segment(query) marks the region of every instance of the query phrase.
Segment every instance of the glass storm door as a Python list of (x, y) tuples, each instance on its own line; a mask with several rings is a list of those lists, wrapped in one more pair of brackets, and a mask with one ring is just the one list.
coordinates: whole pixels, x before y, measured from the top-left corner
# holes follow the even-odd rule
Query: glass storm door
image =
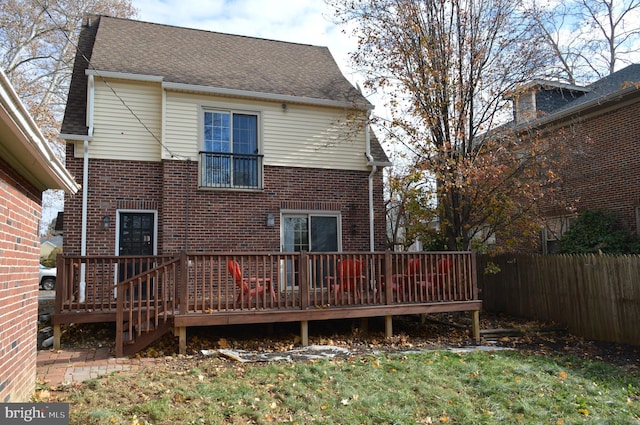
[(154, 249), (155, 245), (154, 241), (155, 227), (155, 213), (125, 212), (121, 212), (119, 218), (119, 255), (124, 256), (128, 255), (145, 256), (149, 256), (154, 255)]
[[(151, 256), (155, 255), (155, 213), (151, 212), (120, 212), (119, 217), (118, 240), (118, 256)], [(116, 265), (115, 275), (114, 278), (120, 282), (146, 271), (149, 266), (148, 260), (126, 260), (121, 264)], [(134, 296), (137, 300), (139, 290), (146, 294), (146, 282), (143, 282), (141, 289), (136, 288), (134, 292)], [(151, 280), (151, 290), (153, 293), (153, 281)], [(114, 298), (118, 295), (114, 287)], [(128, 289), (126, 295), (128, 297)]]
[(338, 229), (338, 216), (332, 216), (294, 215), (289, 216), (283, 216), (283, 252), (298, 252), (302, 251), (315, 252), (335, 252), (339, 250)]

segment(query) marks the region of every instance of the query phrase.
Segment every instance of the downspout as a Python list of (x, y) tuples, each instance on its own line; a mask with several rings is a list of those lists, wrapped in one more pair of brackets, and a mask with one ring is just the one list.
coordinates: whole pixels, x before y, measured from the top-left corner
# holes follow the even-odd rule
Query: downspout
[[(89, 156), (89, 140), (93, 135), (93, 126), (94, 122), (93, 118), (94, 96), (94, 75), (88, 75), (87, 96), (87, 120), (88, 134), (84, 141), (83, 164), (83, 177), (81, 231), (81, 256), (87, 256), (87, 223), (88, 201)], [(80, 267), (80, 279), (79, 302), (84, 302), (85, 298), (86, 282), (86, 263), (82, 262)]]
[(374, 207), (373, 184), (373, 177), (377, 170), (377, 167), (371, 154), (370, 129), (369, 120), (367, 119), (365, 126), (365, 147), (366, 149), (365, 154), (369, 163), (372, 167), (368, 179), (369, 203), (369, 229), (370, 249), (371, 253), (375, 251), (374, 217)]

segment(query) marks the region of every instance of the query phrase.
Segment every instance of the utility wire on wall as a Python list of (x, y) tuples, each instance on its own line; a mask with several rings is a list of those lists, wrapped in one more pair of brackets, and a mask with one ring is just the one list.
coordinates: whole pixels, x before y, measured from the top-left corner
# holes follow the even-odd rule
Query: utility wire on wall
[(86, 61), (87, 65), (106, 86), (128, 111), (165, 151), (173, 158), (185, 160), (189, 160), (190, 158), (182, 155), (176, 154), (163, 143), (160, 139), (127, 103), (124, 98), (122, 98), (106, 79), (95, 67), (80, 48), (79, 45), (72, 40), (67, 33), (56, 21), (46, 6), (41, 5), (40, 0), (35, 0), (38, 5), (47, 15), (51, 20), (54, 25), (64, 36), (69, 43), (76, 48), (76, 51), (80, 53), (81, 57)]
[(169, 154), (171, 158), (181, 159), (187, 161), (187, 173), (185, 197), (185, 234), (184, 251), (188, 252), (189, 213), (190, 191), (191, 158), (177, 154), (167, 147), (160, 139), (145, 123), (140, 117), (127, 103), (124, 98), (117, 93), (117, 92), (100, 72), (90, 61), (84, 52), (80, 49), (79, 45), (72, 40), (67, 33), (56, 21), (48, 9), (41, 4), (39, 0), (35, 0), (38, 5), (50, 18), (56, 28), (62, 32), (69, 43), (76, 48), (76, 50), (87, 63), (87, 67), (94, 71), (95, 75), (99, 78), (128, 111), (165, 151)]

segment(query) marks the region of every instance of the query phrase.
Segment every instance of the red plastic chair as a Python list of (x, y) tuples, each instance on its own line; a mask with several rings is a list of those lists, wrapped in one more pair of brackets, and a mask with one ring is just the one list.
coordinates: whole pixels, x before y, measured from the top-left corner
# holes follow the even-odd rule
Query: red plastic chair
[(347, 259), (343, 259), (338, 262), (337, 267), (337, 281), (332, 283), (334, 295), (336, 302), (341, 294), (351, 292), (354, 296), (354, 301), (358, 304), (360, 297), (361, 286), (365, 280), (365, 276), (363, 274), (363, 263), (361, 260)]
[(273, 302), (276, 302), (276, 295), (271, 284), (271, 279), (267, 278), (243, 278), (242, 271), (240, 266), (235, 260), (228, 260), (228, 270), (233, 279), (235, 284), (241, 289), (236, 302), (239, 303), (244, 299), (248, 305), (254, 298), (262, 296), (266, 290), (270, 291)]
[(439, 261), (437, 265), (437, 271), (439, 275), (447, 274), (451, 272), (453, 268), (453, 262), (451, 259), (447, 258)]
[(452, 272), (453, 268), (453, 261), (449, 258), (445, 258), (438, 261), (436, 268), (436, 272), (429, 275), (429, 280), (435, 284), (442, 284), (447, 276)]
[(408, 262), (407, 267), (402, 274), (395, 275), (392, 288), (396, 291), (400, 300), (404, 300), (407, 296), (408, 293), (414, 294), (423, 293), (425, 289), (429, 288), (430, 284), (429, 277), (423, 270), (420, 258), (410, 258)]
[(453, 261), (449, 258), (443, 258), (437, 262), (435, 271), (431, 273), (427, 273), (423, 270), (420, 258), (412, 258), (408, 260), (407, 268), (400, 274), (393, 275), (392, 284), (392, 289), (397, 295), (399, 300), (407, 300), (409, 294), (413, 295), (417, 297), (421, 294), (429, 299), (435, 287), (439, 293), (443, 291), (444, 285), (453, 269)]

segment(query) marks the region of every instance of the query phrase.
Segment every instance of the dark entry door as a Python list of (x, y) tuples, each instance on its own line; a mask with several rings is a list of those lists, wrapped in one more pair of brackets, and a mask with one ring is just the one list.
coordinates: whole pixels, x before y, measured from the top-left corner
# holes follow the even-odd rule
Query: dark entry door
[(119, 255), (123, 256), (130, 255), (154, 255), (154, 247), (155, 213), (133, 212), (120, 212), (119, 240)]
[[(119, 219), (119, 237), (118, 250), (120, 256), (153, 256), (155, 252), (154, 233), (155, 235), (155, 214), (151, 212), (120, 212)], [(118, 270), (118, 281), (122, 282), (147, 270), (154, 265), (147, 259), (129, 259), (119, 263)], [(134, 298), (138, 299), (139, 290), (143, 294), (147, 294), (147, 283), (145, 280), (139, 288), (135, 286), (134, 293)], [(152, 300), (154, 296), (153, 280), (151, 280), (150, 290)], [(128, 288), (124, 296), (129, 297), (129, 292)]]

